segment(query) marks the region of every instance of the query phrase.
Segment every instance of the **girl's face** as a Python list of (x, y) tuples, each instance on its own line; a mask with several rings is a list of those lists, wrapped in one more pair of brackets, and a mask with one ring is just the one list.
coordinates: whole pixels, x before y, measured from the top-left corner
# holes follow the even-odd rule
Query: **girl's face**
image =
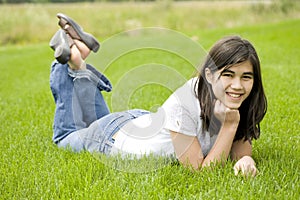
[(227, 69), (223, 68), (213, 73), (208, 69), (206, 69), (205, 73), (207, 81), (208, 81), (212, 88), (212, 90), (216, 98), (222, 102), (225, 106), (231, 109), (238, 109), (241, 105), (244, 100), (248, 97), (252, 89), (254, 80), (253, 69), (252, 64), (248, 61), (244, 61), (244, 62), (236, 64)]

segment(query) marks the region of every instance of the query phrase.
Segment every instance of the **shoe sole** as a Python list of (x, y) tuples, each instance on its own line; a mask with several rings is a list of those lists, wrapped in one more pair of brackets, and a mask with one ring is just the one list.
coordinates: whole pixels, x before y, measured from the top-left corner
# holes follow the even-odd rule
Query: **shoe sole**
[[(77, 39), (80, 40), (86, 44), (88, 48), (94, 52), (97, 52), (99, 49), (100, 45), (98, 41), (97, 41), (95, 37), (88, 33), (84, 32), (82, 28), (73, 20), (69, 17), (61, 13), (58, 13), (57, 16), (60, 20), (59, 22), (59, 26), (63, 29), (66, 30), (73, 39)], [(65, 29), (65, 25), (68, 24), (69, 26), (69, 27)]]

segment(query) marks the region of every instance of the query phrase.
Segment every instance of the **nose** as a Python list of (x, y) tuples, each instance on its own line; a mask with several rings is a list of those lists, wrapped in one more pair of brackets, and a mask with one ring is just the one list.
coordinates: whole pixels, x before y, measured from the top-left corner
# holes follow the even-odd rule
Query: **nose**
[(231, 88), (237, 90), (242, 89), (243, 88), (240, 78), (236, 77), (237, 78), (232, 79)]

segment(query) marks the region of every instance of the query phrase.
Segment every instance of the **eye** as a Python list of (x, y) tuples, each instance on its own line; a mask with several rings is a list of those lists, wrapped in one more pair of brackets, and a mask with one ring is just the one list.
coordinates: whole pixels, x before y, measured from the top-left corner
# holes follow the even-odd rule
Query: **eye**
[(245, 80), (249, 80), (253, 79), (253, 76), (249, 75), (244, 75), (241, 77)]
[(221, 74), (223, 75), (221, 76), (228, 77), (233, 77), (233, 74), (231, 73), (225, 72)]

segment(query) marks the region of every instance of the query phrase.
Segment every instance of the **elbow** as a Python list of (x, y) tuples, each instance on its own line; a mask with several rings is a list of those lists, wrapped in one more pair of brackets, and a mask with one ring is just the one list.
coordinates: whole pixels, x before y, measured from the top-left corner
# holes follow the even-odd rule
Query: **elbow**
[(190, 167), (195, 170), (198, 170), (202, 168), (202, 164), (204, 160), (204, 157), (203, 156), (200, 156), (192, 158), (186, 157), (182, 157), (178, 158), (179, 162), (184, 166), (186, 167)]

